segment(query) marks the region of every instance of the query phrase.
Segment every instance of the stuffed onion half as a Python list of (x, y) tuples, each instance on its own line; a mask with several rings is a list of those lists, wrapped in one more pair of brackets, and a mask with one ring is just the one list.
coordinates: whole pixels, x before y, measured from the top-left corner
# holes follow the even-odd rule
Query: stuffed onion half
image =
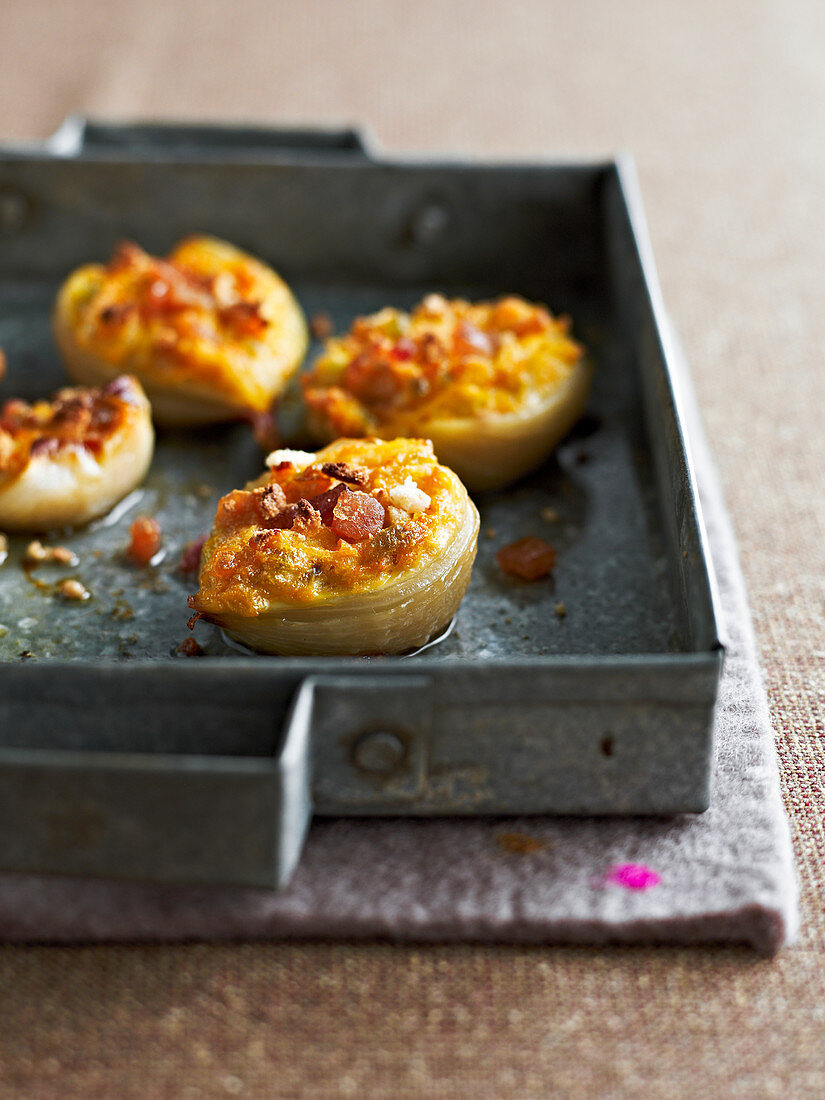
[(409, 314), (389, 308), (355, 321), (348, 334), (327, 340), (322, 355), (301, 379), (311, 433), (322, 441), (338, 435), (376, 435), (384, 438), (423, 434), (432, 440), (438, 459), (454, 469), (471, 491), (497, 488), (518, 478), (541, 463), (580, 417), (589, 393), (592, 372), (581, 345), (570, 336), (570, 319), (553, 317), (547, 309), (514, 296), (476, 304), (431, 294)]
[(343, 439), (316, 453), (277, 450), (268, 457), (268, 472), (245, 489), (228, 493), (219, 503), (214, 527), (202, 551), (198, 592), (188, 600), (196, 615), (221, 626), (234, 638), (263, 653), (286, 655), (354, 655), (399, 654), (423, 645), (446, 628), (465, 594), (476, 553), (479, 522), (477, 511), (457, 475), (436, 460), (430, 441), (414, 439)]
[(59, 291), (54, 314), (55, 337), (69, 374), (83, 384), (102, 384), (125, 370), (137, 375), (148, 394), (157, 424), (186, 427), (234, 419), (268, 411), (304, 358), (308, 340), (304, 315), (286, 284), (270, 267), (225, 242), (207, 237), (193, 237), (180, 242), (166, 259), (153, 258), (132, 242), (120, 245), (108, 265), (88, 264), (72, 272)]
[(12, 398), (0, 410), (0, 529), (41, 531), (64, 526), (79, 526), (107, 512), (142, 481), (152, 460), (154, 437), (149, 403), (139, 383), (131, 376), (120, 376), (102, 388), (71, 387), (59, 391), (50, 399), (30, 404)]

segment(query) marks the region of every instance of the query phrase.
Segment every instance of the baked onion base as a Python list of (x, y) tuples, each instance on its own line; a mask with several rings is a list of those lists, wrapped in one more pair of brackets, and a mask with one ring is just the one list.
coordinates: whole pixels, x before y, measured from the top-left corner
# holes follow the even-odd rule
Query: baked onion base
[(583, 359), (561, 386), (545, 399), (526, 410), (482, 419), (461, 419), (432, 421), (421, 428), (432, 441), (438, 460), (455, 471), (470, 491), (475, 492), (499, 488), (520, 478), (540, 465), (570, 430), (582, 414), (590, 391), (593, 367)]
[(475, 506), (467, 499), (462, 522), (455, 538), (439, 557), (422, 567), (375, 590), (309, 605), (271, 604), (265, 613), (255, 616), (243, 616), (232, 612), (210, 613), (205, 617), (223, 627), (230, 636), (261, 653), (285, 656), (363, 656), (383, 654), (401, 654), (424, 645), (446, 627), (457, 611), (469, 583), (477, 546), (479, 516)]
[(100, 456), (93, 455), (81, 447), (64, 447), (56, 453), (32, 456), (23, 471), (5, 486), (0, 483), (0, 529), (19, 531), (45, 531), (53, 528), (82, 525), (106, 513), (143, 480), (151, 462), (154, 446), (154, 434), (147, 404), (144, 416), (132, 419), (117, 436), (107, 441)]
[(178, 263), (193, 251), (201, 260), (210, 259), (217, 275), (223, 267), (244, 266), (256, 276), (259, 301), (254, 304), (269, 325), (264, 334), (248, 348), (243, 373), (225, 350), (218, 346), (223, 384), (212, 384), (209, 375), (201, 377), (197, 356), (183, 368), (177, 359), (166, 360), (163, 352), (147, 352), (145, 345), (134, 351), (127, 346), (120, 347), (113, 361), (78, 339), (77, 331), (89, 293), (106, 271), (98, 265), (88, 264), (71, 273), (58, 291), (53, 317), (53, 334), (69, 375), (83, 385), (102, 385), (123, 373), (132, 373), (139, 379), (151, 403), (156, 424), (171, 427), (195, 427), (240, 418), (251, 412), (266, 412), (279, 397), (304, 358), (310, 337), (302, 310), (286, 283), (274, 272), (226, 242), (210, 238), (192, 238), (180, 243), (169, 258)]

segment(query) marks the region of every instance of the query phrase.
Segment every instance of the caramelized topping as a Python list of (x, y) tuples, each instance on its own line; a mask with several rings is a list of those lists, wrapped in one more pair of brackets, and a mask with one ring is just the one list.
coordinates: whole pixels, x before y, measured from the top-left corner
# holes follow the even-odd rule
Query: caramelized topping
[(462, 300), (448, 301), (439, 295), (429, 295), (410, 315), (389, 308), (355, 321), (349, 334), (328, 340), (323, 355), (301, 381), (310, 410), (322, 415), (341, 434), (368, 433), (371, 427), (423, 410), (433, 416), (469, 416), (481, 410), (506, 412), (517, 406), (529, 390), (559, 382), (581, 358), (582, 349), (569, 335), (569, 319), (553, 317), (546, 308), (513, 296), (495, 302), (472, 304)]
[[(123, 242), (118, 247), (105, 272), (120, 284), (120, 295), (112, 302), (111, 294), (101, 293), (96, 312), (97, 320), (103, 328), (116, 328), (135, 318), (145, 321), (168, 316), (174, 326), (174, 315), (188, 312), (215, 314), (224, 326), (240, 337), (259, 336), (270, 326), (261, 309), (261, 303), (244, 297), (242, 293), (246, 288), (238, 273), (225, 270), (211, 276), (206, 276), (174, 261), (153, 257), (132, 242)], [(169, 342), (177, 341), (178, 333), (173, 326), (167, 333)], [(129, 296), (123, 299), (127, 283)]]
[[(214, 528), (203, 550), (199, 571), (200, 592), (189, 600), (191, 608), (209, 614), (218, 606), (232, 606), (254, 615), (273, 599), (296, 603), (366, 590), (386, 582), (387, 578), (445, 550), (465, 516), (466, 496), (451, 471), (439, 466), (428, 440), (397, 439), (389, 441), (340, 440), (317, 455), (300, 452), (278, 452), (270, 456), (271, 466), (259, 483), (228, 493), (219, 502)], [(400, 491), (412, 510), (402, 510), (391, 503), (392, 492)]]
[(124, 405), (138, 404), (140, 391), (134, 379), (124, 374), (102, 388), (66, 388), (57, 392), (52, 401), (41, 400), (32, 405), (18, 399), (10, 399), (0, 410), (0, 473), (9, 472), (14, 468), (23, 468), (30, 458), (52, 456), (64, 448), (81, 447), (92, 454), (99, 454), (108, 438), (118, 430), (125, 414)]

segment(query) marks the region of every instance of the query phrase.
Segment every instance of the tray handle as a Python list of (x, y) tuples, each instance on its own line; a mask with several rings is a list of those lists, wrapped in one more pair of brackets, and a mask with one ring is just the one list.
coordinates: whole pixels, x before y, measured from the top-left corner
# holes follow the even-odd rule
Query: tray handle
[(370, 159), (370, 152), (362, 132), (356, 128), (274, 127), (212, 123), (166, 122), (112, 123), (87, 118), (79, 114), (68, 115), (58, 128), (45, 142), (46, 151), (58, 156), (73, 157), (88, 153), (125, 152), (165, 153), (179, 157), (211, 155), (224, 157), (238, 153), (264, 155), (291, 152), (310, 155), (343, 157), (349, 159)]
[(279, 888), (287, 884), (299, 860), (311, 814), (309, 741), (314, 687), (308, 679), (298, 688), (287, 716), (279, 751), (271, 758), (10, 748), (0, 750), (0, 870), (88, 876), (188, 885), (231, 885)]

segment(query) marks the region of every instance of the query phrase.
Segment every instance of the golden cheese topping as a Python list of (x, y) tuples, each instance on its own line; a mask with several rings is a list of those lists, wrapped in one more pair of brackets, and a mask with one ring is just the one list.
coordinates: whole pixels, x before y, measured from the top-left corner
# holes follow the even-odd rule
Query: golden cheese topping
[(583, 348), (569, 335), (570, 321), (565, 317), (554, 318), (546, 308), (514, 296), (476, 304), (431, 294), (409, 314), (390, 308), (356, 320), (348, 334), (326, 340), (324, 352), (302, 379), (305, 399), (314, 418), (332, 433), (356, 435), (384, 430), (390, 424), (397, 434), (425, 430), (429, 421), (507, 414), (524, 408), (567, 380), (583, 356)]
[(298, 364), (306, 346), (303, 319), (287, 286), (268, 266), (224, 242), (204, 237), (192, 237), (181, 242), (165, 260), (151, 256), (134, 243), (121, 243), (108, 265), (88, 264), (72, 273), (60, 300), (68, 315), (65, 319), (78, 348), (117, 368), (131, 369), (147, 382), (154, 381), (167, 386), (196, 384), (236, 404), (255, 410), (267, 409), (271, 403), (273, 357), (287, 374)]
[(396, 439), (391, 441), (342, 439), (315, 454), (278, 450), (268, 457), (269, 472), (243, 490), (230, 492), (219, 501), (215, 524), (203, 551), (199, 593), (189, 599), (190, 607), (205, 615), (227, 611), (246, 615), (263, 613), (273, 601), (297, 604), (334, 599), (339, 596), (373, 590), (442, 554), (458, 533), (464, 518), (466, 491), (454, 473), (438, 463), (428, 440)]
[(145, 398), (137, 380), (124, 374), (102, 388), (79, 387), (62, 389), (55, 394), (52, 400), (40, 400), (33, 404), (17, 399), (8, 400), (0, 410), (0, 484), (5, 485), (23, 472), (31, 460), (38, 457), (53, 457), (72, 449), (86, 452), (96, 458), (100, 456), (107, 442), (122, 431), (130, 422), (144, 418)]

